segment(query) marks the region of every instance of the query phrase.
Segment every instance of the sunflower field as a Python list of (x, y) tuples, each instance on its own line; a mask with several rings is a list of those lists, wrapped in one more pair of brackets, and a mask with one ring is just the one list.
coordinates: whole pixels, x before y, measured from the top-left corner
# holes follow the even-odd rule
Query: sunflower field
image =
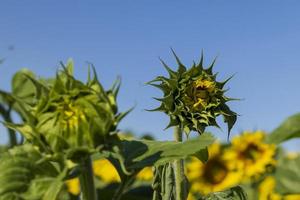
[[(118, 129), (119, 122), (129, 114), (133, 108), (120, 111), (118, 107), (117, 98), (120, 87), (120, 79), (116, 80), (108, 90), (99, 81), (94, 65), (88, 66), (87, 82), (76, 79), (73, 72), (74, 66), (72, 59), (63, 64), (53, 77), (41, 77), (26, 69), (19, 71), (11, 78), (11, 91), (0, 90), (0, 110), (1, 122), (7, 129), (10, 143), (0, 145), (0, 200), (155, 200), (296, 200), (300, 200), (300, 155), (296, 152), (288, 152), (282, 147), (282, 143), (300, 137), (300, 113), (290, 116), (271, 132), (260, 130), (244, 131), (233, 137), (229, 137), (232, 128), (238, 121), (238, 114), (229, 107), (228, 102), (233, 101), (240, 103), (238, 99), (227, 97), (225, 86), (232, 77), (220, 82), (214, 70), (214, 60), (210, 66), (203, 66), (203, 54), (198, 63), (194, 63), (191, 67), (186, 67), (173, 51), (178, 66), (174, 69), (161, 61), (169, 76), (158, 76), (146, 84), (162, 90), (162, 97), (156, 99), (161, 105), (148, 112), (159, 111), (164, 113), (170, 118), (166, 128), (174, 129), (174, 141), (159, 141), (148, 135), (138, 138), (134, 134)], [(213, 126), (219, 128), (217, 117), (222, 117), (227, 126), (228, 141), (222, 142), (205, 128)], [(191, 132), (198, 132), (198, 137), (189, 137)]]

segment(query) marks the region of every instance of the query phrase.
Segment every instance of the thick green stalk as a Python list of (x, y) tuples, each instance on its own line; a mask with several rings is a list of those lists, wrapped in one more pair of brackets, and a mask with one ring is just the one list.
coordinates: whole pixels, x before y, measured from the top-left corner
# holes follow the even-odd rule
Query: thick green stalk
[[(176, 200), (185, 200), (185, 199), (187, 196), (187, 186), (184, 173), (184, 161), (185, 160), (182, 159), (174, 161), (174, 170), (175, 182), (176, 196)], [(174, 129), (174, 135), (175, 141), (182, 142), (182, 132), (180, 128), (181, 127), (176, 126)]]
[(82, 172), (79, 178), (80, 179), (81, 195), (81, 199), (84, 200), (98, 200), (95, 186), (94, 181), (94, 176), (92, 166), (92, 162), (90, 157), (87, 158), (82, 160), (81, 164), (82, 168)]

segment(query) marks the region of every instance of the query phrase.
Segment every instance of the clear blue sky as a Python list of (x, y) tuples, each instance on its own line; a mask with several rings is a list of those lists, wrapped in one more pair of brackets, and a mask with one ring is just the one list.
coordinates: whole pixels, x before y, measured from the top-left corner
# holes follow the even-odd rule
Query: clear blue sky
[[(207, 65), (215, 56), (219, 56), (214, 70), (220, 72), (220, 80), (236, 73), (235, 77), (229, 84), (228, 96), (242, 98), (246, 100), (232, 103), (232, 108), (241, 115), (232, 132), (232, 136), (243, 130), (263, 129), (269, 132), (287, 117), (300, 111), (300, 92), (299, 87), (300, 65), (300, 1), (285, 1), (186, 1), (166, 0), (140, 1), (136, 0), (126, 1), (67, 1), (49, 0), (37, 1), (3, 0), (0, 4), (0, 57), (6, 57), (4, 64), (0, 66), (0, 87), (9, 90), (11, 75), (24, 66), (43, 76), (50, 76), (54, 75), (60, 61), (66, 61), (69, 57), (75, 60), (77, 77), (84, 80), (87, 72), (86, 61), (94, 63), (102, 83), (108, 88), (117, 75), (121, 75), (123, 83), (118, 101), (122, 111), (136, 104), (135, 110), (120, 124), (120, 128), (134, 130), (138, 135), (149, 132), (159, 139), (172, 139), (172, 130), (163, 131), (169, 119), (162, 113), (151, 113), (143, 110), (159, 105), (150, 97), (162, 95), (159, 91), (143, 84), (158, 75), (167, 75), (157, 58), (160, 57), (175, 68), (175, 62), (169, 47), (173, 47), (185, 64), (189, 66), (193, 60), (198, 60), (201, 50), (204, 50)], [(296, 144), (299, 140), (284, 145), (292, 150), (300, 150)], [(222, 132), (212, 129), (218, 138), (226, 138), (226, 129)], [(4, 128), (0, 127), (2, 143), (6, 140)]]

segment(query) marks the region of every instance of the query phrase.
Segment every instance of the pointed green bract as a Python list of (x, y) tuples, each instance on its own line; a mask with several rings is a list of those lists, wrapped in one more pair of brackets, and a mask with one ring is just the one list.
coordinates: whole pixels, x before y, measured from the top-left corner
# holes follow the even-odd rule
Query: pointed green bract
[(147, 83), (148, 84), (160, 89), (164, 94), (163, 98), (154, 98), (162, 103), (158, 108), (149, 111), (161, 111), (166, 113), (170, 118), (170, 123), (166, 128), (174, 126), (180, 126), (188, 135), (190, 131), (196, 131), (202, 134), (207, 126), (214, 126), (219, 127), (216, 121), (217, 116), (224, 116), (224, 121), (228, 126), (228, 134), (235, 123), (238, 115), (230, 109), (226, 104), (229, 101), (234, 99), (226, 97), (224, 93), (226, 92), (223, 88), (224, 86), (232, 77), (222, 82), (218, 82), (216, 79), (217, 74), (213, 74), (213, 68), (215, 61), (215, 59), (208, 68), (204, 68), (203, 63), (203, 54), (198, 65), (194, 63), (188, 70), (183, 64), (173, 50), (172, 50), (178, 65), (177, 71), (173, 71), (165, 62), (161, 60), (162, 63), (168, 72), (169, 77), (158, 76), (153, 80)]
[(115, 131), (118, 123), (128, 112), (120, 113), (118, 111), (116, 99), (120, 85), (119, 79), (115, 82), (110, 90), (105, 90), (99, 82), (94, 68), (92, 68), (94, 73), (92, 78), (90, 76), (86, 84), (74, 78), (73, 73), (73, 62), (69, 61), (66, 65), (62, 64), (63, 70), (57, 72), (56, 77), (48, 81), (42, 80), (37, 78), (33, 75), (29, 76), (23, 76), (15, 77), (15, 82), (19, 79), (27, 84), (30, 83), (33, 88), (29, 99), (26, 94), (26, 101), (23, 101), (23, 96), (18, 96), (18, 92), (14, 97), (17, 101), (18, 107), (22, 112), (23, 116), (27, 116), (24, 124), (15, 125), (13, 124), (6, 124), (10, 127), (22, 133), (27, 140), (43, 148), (49, 149), (53, 152), (69, 151), (76, 148), (94, 149), (100, 145), (105, 144), (110, 137), (112, 132)]

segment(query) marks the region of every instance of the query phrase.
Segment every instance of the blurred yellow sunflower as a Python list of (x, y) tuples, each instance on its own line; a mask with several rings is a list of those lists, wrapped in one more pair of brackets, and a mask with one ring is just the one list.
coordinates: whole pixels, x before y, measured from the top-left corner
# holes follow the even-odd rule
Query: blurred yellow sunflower
[(120, 182), (120, 178), (118, 173), (114, 166), (111, 164), (109, 160), (105, 159), (101, 159), (99, 160), (95, 160), (93, 163), (93, 169), (95, 176), (99, 177), (103, 182), (108, 183), (116, 182)]
[(300, 194), (291, 194), (282, 196), (274, 191), (276, 183), (275, 178), (271, 176), (267, 176), (260, 184), (258, 188), (259, 198), (259, 200), (300, 200)]
[(227, 159), (226, 155), (221, 151), (221, 147), (219, 143), (214, 143), (208, 148), (209, 154), (209, 160), (204, 164), (197, 159), (192, 159), (187, 165), (187, 176), (190, 182), (191, 186), (191, 193), (198, 193), (206, 195), (212, 192), (222, 191), (235, 185), (239, 183), (242, 176), (241, 172), (236, 170), (234, 163)]
[(153, 174), (152, 167), (146, 167), (143, 169), (137, 174), (136, 179), (142, 181), (151, 181), (153, 177)]
[(67, 189), (71, 194), (76, 196), (80, 194), (80, 185), (79, 178), (72, 178), (74, 179), (67, 180), (65, 183), (67, 187)]
[(259, 198), (259, 200), (280, 200), (282, 199), (280, 195), (274, 192), (275, 185), (275, 181), (274, 177), (270, 176), (268, 176), (262, 181), (258, 188)]
[(271, 165), (275, 165), (275, 161), (274, 156), (275, 156), (276, 146), (272, 144), (268, 144), (264, 143), (265, 132), (261, 131), (256, 131), (254, 132), (244, 132), (242, 135), (234, 137), (232, 140), (232, 145), (228, 148), (227, 153), (231, 160), (235, 161), (240, 168), (244, 173), (244, 180), (249, 180), (249, 178), (253, 178), (258, 176), (263, 173), (267, 171), (267, 166)]

